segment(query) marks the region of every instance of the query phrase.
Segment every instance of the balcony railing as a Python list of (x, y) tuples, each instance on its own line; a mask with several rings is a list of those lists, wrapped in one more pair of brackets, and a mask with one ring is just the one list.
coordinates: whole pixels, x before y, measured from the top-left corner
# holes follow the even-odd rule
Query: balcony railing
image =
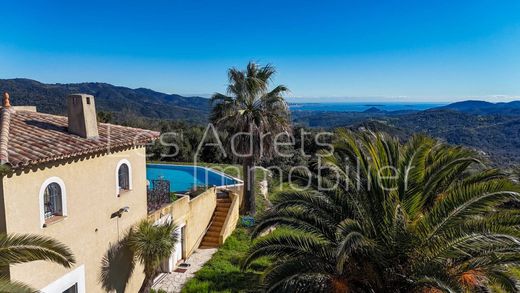
[(147, 203), (148, 213), (150, 213), (157, 210), (173, 201), (170, 191), (170, 181), (163, 179), (152, 180), (152, 183), (147, 192)]

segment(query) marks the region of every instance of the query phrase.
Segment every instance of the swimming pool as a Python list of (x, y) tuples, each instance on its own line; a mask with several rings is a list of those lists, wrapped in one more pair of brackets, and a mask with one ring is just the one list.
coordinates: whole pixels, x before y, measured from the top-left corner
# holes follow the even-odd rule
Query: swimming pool
[(165, 179), (170, 181), (170, 192), (184, 192), (189, 190), (196, 186), (217, 186), (234, 185), (240, 183), (236, 180), (224, 174), (208, 168), (199, 166), (180, 165), (158, 164), (147, 164), (146, 175), (148, 181), (152, 184), (152, 180), (157, 179)]

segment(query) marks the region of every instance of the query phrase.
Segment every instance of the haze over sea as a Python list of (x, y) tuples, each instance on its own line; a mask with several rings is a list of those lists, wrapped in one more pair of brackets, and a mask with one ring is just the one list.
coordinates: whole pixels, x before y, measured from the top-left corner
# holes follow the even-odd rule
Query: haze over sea
[(317, 111), (340, 112), (362, 112), (374, 107), (380, 110), (387, 111), (394, 111), (413, 110), (420, 111), (447, 105), (447, 103), (425, 103), (403, 102), (341, 102), (339, 103), (290, 103), (289, 106), (292, 111)]

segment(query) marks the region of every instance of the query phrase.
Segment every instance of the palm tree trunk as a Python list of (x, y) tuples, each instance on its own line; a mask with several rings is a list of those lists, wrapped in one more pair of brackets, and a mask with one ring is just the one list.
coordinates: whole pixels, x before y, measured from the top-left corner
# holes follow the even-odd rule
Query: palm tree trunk
[(142, 284), (141, 288), (139, 289), (139, 293), (148, 293), (151, 291), (153, 284), (153, 282), (155, 278), (155, 274), (145, 274), (145, 277)]
[(256, 215), (255, 189), (255, 172), (253, 160), (248, 158), (243, 161), (244, 187), (244, 197), (246, 213), (252, 216)]

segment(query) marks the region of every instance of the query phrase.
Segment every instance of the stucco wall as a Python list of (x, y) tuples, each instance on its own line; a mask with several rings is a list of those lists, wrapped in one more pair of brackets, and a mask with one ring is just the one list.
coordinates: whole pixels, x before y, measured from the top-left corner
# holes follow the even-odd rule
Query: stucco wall
[[(49, 236), (61, 241), (71, 248), (75, 255), (77, 262), (74, 268), (68, 269), (46, 262), (37, 262), (12, 266), (10, 270), (11, 278), (25, 282), (36, 288), (42, 288), (77, 267), (84, 265), (85, 270), (86, 292), (103, 292), (98, 281), (101, 260), (110, 243), (115, 243), (118, 239), (118, 232), (122, 236), (129, 227), (147, 216), (145, 148), (141, 147), (104, 155), (47, 166), (2, 178), (6, 229), (8, 233), (34, 233)], [(51, 177), (59, 177), (64, 183), (66, 188), (68, 216), (61, 221), (51, 224), (43, 229), (40, 223), (39, 193), (42, 183)], [(132, 190), (123, 193), (117, 198), (116, 189), (116, 166), (121, 159), (126, 159), (131, 163)], [(127, 288), (127, 292), (137, 292), (143, 278), (142, 267), (137, 265)], [(125, 206), (130, 207), (129, 212), (123, 214), (121, 218), (110, 218), (111, 214)]]
[(229, 196), (231, 200), (231, 204), (227, 214), (225, 222), (223, 224), (222, 229), (219, 236), (219, 244), (223, 244), (225, 241), (232, 233), (235, 229), (239, 219), (239, 212), (241, 196), (234, 192), (230, 192)]
[(185, 230), (183, 258), (189, 257), (198, 247), (212, 218), (216, 205), (216, 188), (211, 188), (191, 200), (188, 196), (181, 197), (171, 204), (150, 214), (148, 217), (149, 221), (155, 222), (165, 216), (171, 215), (173, 222), (178, 225), (185, 225)]
[(190, 212), (187, 223), (186, 238), (187, 255), (190, 256), (199, 245), (212, 218), (216, 205), (216, 188), (210, 188), (205, 192), (197, 196), (197, 197), (190, 201)]
[(148, 215), (148, 220), (153, 223), (168, 215), (172, 216), (173, 222), (178, 225), (185, 223), (187, 219), (190, 212), (190, 206), (189, 204), (190, 200), (189, 195), (180, 197), (174, 202), (170, 204), (166, 205), (160, 209), (153, 212)]

